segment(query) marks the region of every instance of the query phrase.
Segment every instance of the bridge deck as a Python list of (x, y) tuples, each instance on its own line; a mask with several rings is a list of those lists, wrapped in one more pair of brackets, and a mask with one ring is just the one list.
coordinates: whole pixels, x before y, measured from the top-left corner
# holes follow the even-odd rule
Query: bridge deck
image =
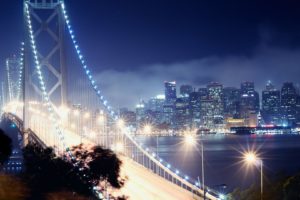
[(120, 193), (130, 197), (129, 200), (139, 200), (143, 199), (152, 200), (191, 200), (195, 199), (191, 193), (176, 185), (171, 183), (157, 175), (153, 173), (147, 169), (135, 163), (131, 160), (127, 158), (122, 157), (123, 164), (122, 171), (122, 175), (128, 176), (128, 179), (125, 185), (121, 190)]

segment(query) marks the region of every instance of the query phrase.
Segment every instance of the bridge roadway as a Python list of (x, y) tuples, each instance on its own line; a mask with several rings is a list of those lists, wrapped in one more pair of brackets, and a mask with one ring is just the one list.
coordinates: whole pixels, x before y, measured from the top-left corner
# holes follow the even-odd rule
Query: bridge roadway
[(140, 200), (144, 199), (151, 200), (194, 200), (192, 193), (187, 191), (180, 187), (172, 183), (167, 181), (161, 177), (152, 172), (131, 160), (123, 157), (122, 159), (123, 163), (122, 172), (123, 177), (125, 175), (129, 177), (125, 185), (119, 193), (127, 195), (133, 200)]
[[(195, 196), (190, 192), (166, 180), (130, 159), (124, 156), (120, 155), (123, 164), (121, 168), (121, 177), (127, 177), (124, 187), (119, 190), (113, 190), (111, 194), (119, 195), (123, 195), (128, 196), (130, 200), (193, 200), (197, 200), (201, 198)], [(64, 130), (64, 134), (65, 140), (67, 146), (72, 146), (84, 143), (88, 145), (94, 145), (93, 139), (82, 138), (73, 132)], [(54, 140), (50, 140), (47, 145), (54, 146), (55, 142)], [(217, 199), (216, 197), (211, 199)], [(37, 118), (40, 120), (42, 118)]]
[[(124, 186), (121, 190), (113, 191), (112, 190), (112, 194), (129, 196), (131, 200), (195, 200), (200, 198), (192, 195), (194, 194), (166, 180), (152, 172), (148, 169), (138, 164), (132, 160), (124, 156), (120, 156), (123, 163), (121, 170), (121, 176), (124, 177), (128, 177), (128, 178)], [(88, 139), (82, 139), (77, 135), (67, 131), (66, 137), (66, 141), (72, 141), (72, 145), (71, 143), (67, 144), (71, 146), (73, 145), (80, 144), (80, 140), (81, 141), (86, 144), (94, 144)]]

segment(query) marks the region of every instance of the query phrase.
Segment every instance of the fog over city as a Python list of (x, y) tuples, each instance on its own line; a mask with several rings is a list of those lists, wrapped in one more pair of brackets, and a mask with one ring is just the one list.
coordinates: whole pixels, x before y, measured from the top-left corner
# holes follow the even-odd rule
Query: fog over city
[[(197, 89), (200, 87), (205, 87), (210, 82), (214, 81), (222, 83), (226, 87), (233, 86), (239, 88), (242, 81), (254, 81), (256, 89), (260, 92), (264, 89), (266, 84), (269, 80), (274, 84), (277, 89), (281, 89), (282, 83), (287, 81), (294, 82), (296, 86), (300, 80), (298, 75), (300, 72), (299, 64), (300, 60), (300, 49), (277, 48), (268, 46), (265, 42), (260, 45), (256, 48), (254, 53), (250, 56), (214, 56), (182, 62), (175, 63), (146, 65), (135, 70), (127, 70), (123, 71), (113, 70), (106, 70), (97, 74), (97, 78), (102, 86), (105, 94), (110, 97), (113, 104), (117, 106), (127, 106), (132, 108), (141, 99), (145, 100), (157, 95), (164, 93), (163, 81), (171, 81), (175, 80), (177, 83), (177, 89), (179, 92), (179, 86), (183, 84), (189, 84), (193, 86)], [(120, 91), (125, 94), (121, 100), (119, 99)]]

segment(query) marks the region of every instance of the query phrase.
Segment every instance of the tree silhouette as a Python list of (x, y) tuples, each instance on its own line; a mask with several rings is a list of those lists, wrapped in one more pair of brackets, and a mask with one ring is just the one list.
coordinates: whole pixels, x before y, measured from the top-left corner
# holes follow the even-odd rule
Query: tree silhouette
[(76, 158), (76, 161), (81, 171), (88, 175), (88, 178), (93, 184), (98, 185), (99, 181), (107, 180), (110, 184), (112, 186), (116, 188), (121, 188), (124, 184), (124, 180), (120, 179), (120, 169), (122, 162), (113, 151), (109, 149), (105, 149), (100, 146), (95, 146), (90, 148), (86, 147), (82, 145), (75, 146), (71, 149)]
[(12, 152), (12, 142), (11, 138), (6, 135), (3, 130), (0, 129), (0, 166), (4, 164), (9, 158)]
[(78, 169), (69, 162), (61, 158), (56, 156), (52, 148), (48, 148), (44, 149), (37, 145), (27, 145), (23, 150), (24, 161), (25, 171), (23, 175), (23, 179), (29, 186), (32, 190), (32, 198), (37, 199), (43, 199), (47, 193), (59, 191), (63, 190), (72, 191), (73, 193), (77, 193), (89, 196), (93, 196), (91, 186), (85, 183), (78, 175)]

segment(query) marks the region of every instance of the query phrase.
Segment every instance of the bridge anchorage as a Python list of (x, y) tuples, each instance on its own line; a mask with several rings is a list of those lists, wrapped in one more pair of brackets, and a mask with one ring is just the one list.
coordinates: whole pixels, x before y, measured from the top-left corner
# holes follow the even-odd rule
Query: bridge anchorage
[[(201, 199), (205, 195), (205, 199), (217, 200), (223, 198), (220, 194), (202, 185), (200, 181), (196, 181), (183, 174), (162, 159), (151, 149), (139, 143), (136, 139), (130, 128), (126, 126), (106, 100), (83, 55), (76, 37), (63, 0), (24, 0), (24, 22), (25, 26), (24, 43), (21, 49), (19, 69), (18, 90), (16, 97), (5, 105), (2, 118), (12, 120), (23, 133), (24, 146), (28, 143), (37, 143), (43, 146), (52, 146), (58, 155), (67, 154), (72, 157), (69, 147), (82, 143), (96, 145), (100, 145), (118, 152), (124, 163), (122, 170), (129, 178), (122, 191), (132, 199), (172, 199), (176, 200)], [(77, 59), (76, 61), (66, 59), (68, 53)], [(66, 52), (66, 45), (73, 47), (73, 52)], [(68, 84), (71, 80), (78, 80), (74, 83)], [(206, 195), (203, 188), (207, 188)], [(72, 69), (67, 70), (72, 65)]]

